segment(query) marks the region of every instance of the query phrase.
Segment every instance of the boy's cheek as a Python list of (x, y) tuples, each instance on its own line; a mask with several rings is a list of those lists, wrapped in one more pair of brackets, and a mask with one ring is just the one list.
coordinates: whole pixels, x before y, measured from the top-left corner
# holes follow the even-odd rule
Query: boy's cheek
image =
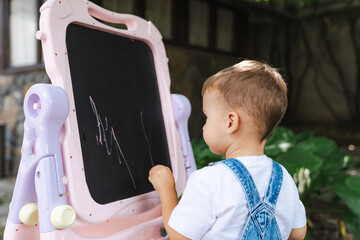
[(207, 136), (209, 133), (209, 129), (207, 124), (204, 124), (203, 129), (202, 127), (203, 133), (203, 137)]
[(214, 136), (214, 132), (212, 128), (210, 128), (205, 125), (203, 129), (203, 137), (208, 146), (209, 146), (209, 143), (212, 143), (210, 142), (214, 140), (212, 139), (216, 136)]
[(207, 133), (204, 127), (203, 129), (203, 138), (206, 144), (208, 145), (208, 138)]

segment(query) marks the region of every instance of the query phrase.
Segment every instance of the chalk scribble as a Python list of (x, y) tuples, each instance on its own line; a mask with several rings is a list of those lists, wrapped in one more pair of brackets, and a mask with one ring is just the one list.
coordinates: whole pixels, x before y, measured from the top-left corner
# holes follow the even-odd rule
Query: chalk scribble
[(113, 141), (114, 141), (117, 157), (120, 165), (121, 164), (122, 164), (121, 158), (123, 159), (127, 168), (133, 184), (134, 188), (135, 189), (136, 189), (136, 185), (131, 171), (129, 166), (123, 153), (120, 146), (115, 134), (113, 127), (111, 127), (110, 134), (110, 138), (109, 143), (105, 133), (109, 130), (108, 121), (106, 117), (104, 118), (105, 120), (105, 129), (103, 123), (100, 116), (97, 111), (96, 105), (91, 96), (89, 96), (90, 102), (92, 109), (97, 121), (98, 133), (98, 135), (96, 135), (96, 140), (98, 145), (101, 145), (105, 147), (108, 155), (112, 155), (112, 149)]
[(146, 139), (148, 151), (150, 158), (150, 160), (153, 167), (154, 165), (151, 152), (150, 145), (145, 129), (143, 121), (143, 113), (141, 110), (140, 115), (140, 117), (143, 131), (145, 139)]

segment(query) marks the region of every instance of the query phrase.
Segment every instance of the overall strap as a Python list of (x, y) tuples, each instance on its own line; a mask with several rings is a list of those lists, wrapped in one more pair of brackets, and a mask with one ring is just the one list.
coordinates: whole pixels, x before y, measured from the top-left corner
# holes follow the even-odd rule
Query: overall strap
[[(241, 239), (281, 239), (281, 234), (275, 218), (275, 208), (277, 199), (282, 185), (283, 173), (280, 165), (273, 160), (271, 177), (264, 197), (264, 201), (261, 200), (257, 189), (251, 175), (244, 165), (238, 160), (233, 158), (220, 162), (220, 163), (226, 166), (236, 177), (243, 189), (244, 190), (250, 211), (250, 215)], [(264, 238), (266, 234), (267, 238)]]
[(283, 176), (283, 172), (280, 165), (273, 160), (272, 172), (271, 176), (265, 197), (265, 199), (264, 200), (269, 203), (270, 207), (271, 206), (274, 210), (276, 205), (277, 200), (282, 184)]
[(244, 165), (238, 160), (233, 158), (231, 158), (220, 162), (220, 163), (224, 165), (230, 169), (236, 177), (240, 183), (245, 193), (246, 197), (248, 203), (250, 208), (250, 212), (252, 212), (255, 207), (261, 202), (257, 189), (251, 175)]

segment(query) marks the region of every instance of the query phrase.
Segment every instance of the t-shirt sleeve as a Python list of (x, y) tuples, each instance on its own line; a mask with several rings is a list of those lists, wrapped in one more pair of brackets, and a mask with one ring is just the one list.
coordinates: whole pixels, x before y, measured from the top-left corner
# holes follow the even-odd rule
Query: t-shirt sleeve
[(209, 170), (206, 169), (202, 169), (193, 173), (188, 180), (183, 194), (179, 203), (173, 211), (169, 220), (169, 226), (179, 233), (191, 239), (201, 239), (204, 235), (214, 223), (216, 219), (214, 189), (209, 182), (209, 175), (205, 173)]
[(293, 199), (294, 199), (294, 218), (292, 228), (293, 229), (301, 228), (301, 227), (305, 226), (306, 222), (307, 222), (306, 215), (306, 211), (304, 206), (299, 197), (299, 192), (298, 194), (297, 188), (294, 182), (292, 181), (294, 189), (294, 195), (295, 195)]
[(299, 198), (298, 197), (295, 203), (295, 209), (294, 216), (293, 229), (301, 228), (301, 227), (305, 226), (306, 222), (307, 222), (306, 218), (306, 214), (305, 209), (303, 204)]

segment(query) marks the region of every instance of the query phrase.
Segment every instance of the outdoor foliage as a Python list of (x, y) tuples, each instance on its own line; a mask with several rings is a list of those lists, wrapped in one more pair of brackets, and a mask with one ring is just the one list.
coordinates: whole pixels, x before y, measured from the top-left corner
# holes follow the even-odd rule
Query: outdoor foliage
[(195, 159), (197, 167), (197, 169), (200, 169), (206, 166), (208, 166), (208, 164), (212, 162), (216, 162), (221, 160), (225, 160), (224, 156), (216, 155), (212, 153), (206, 144), (203, 139), (191, 139), (191, 142)]
[(310, 218), (319, 209), (313, 209), (309, 207), (316, 201), (323, 196), (332, 197), (332, 207), (320, 211), (338, 212), (342, 215), (348, 227), (353, 234), (355, 239), (360, 239), (360, 233), (359, 229), (360, 223), (360, 176), (350, 176), (347, 172), (352, 165), (351, 158), (343, 153), (336, 144), (335, 142), (328, 138), (322, 137), (316, 137), (313, 132), (306, 132), (296, 135), (290, 130), (282, 127), (278, 127), (271, 138), (268, 141), (265, 147), (265, 153), (279, 163), (283, 165), (294, 178), (299, 190), (300, 196), (307, 210), (307, 214)]
[[(339, 148), (333, 140), (323, 137), (318, 137), (312, 132), (304, 132), (296, 135), (289, 129), (282, 127), (278, 127), (265, 146), (265, 154), (284, 166), (293, 177), (298, 187), (301, 199), (306, 208), (310, 223), (312, 214), (321, 211), (338, 212), (354, 236), (354, 239), (360, 239), (360, 176), (353, 176), (347, 173), (350, 168), (355, 166), (350, 157), (345, 155)], [(195, 139), (191, 141), (198, 169), (208, 165), (208, 163), (224, 159), (224, 156), (218, 156), (211, 153), (203, 140)], [(327, 209), (314, 209), (310, 207), (317, 201), (323, 197), (331, 196), (331, 207)], [(311, 235), (306, 237), (311, 240)]]

